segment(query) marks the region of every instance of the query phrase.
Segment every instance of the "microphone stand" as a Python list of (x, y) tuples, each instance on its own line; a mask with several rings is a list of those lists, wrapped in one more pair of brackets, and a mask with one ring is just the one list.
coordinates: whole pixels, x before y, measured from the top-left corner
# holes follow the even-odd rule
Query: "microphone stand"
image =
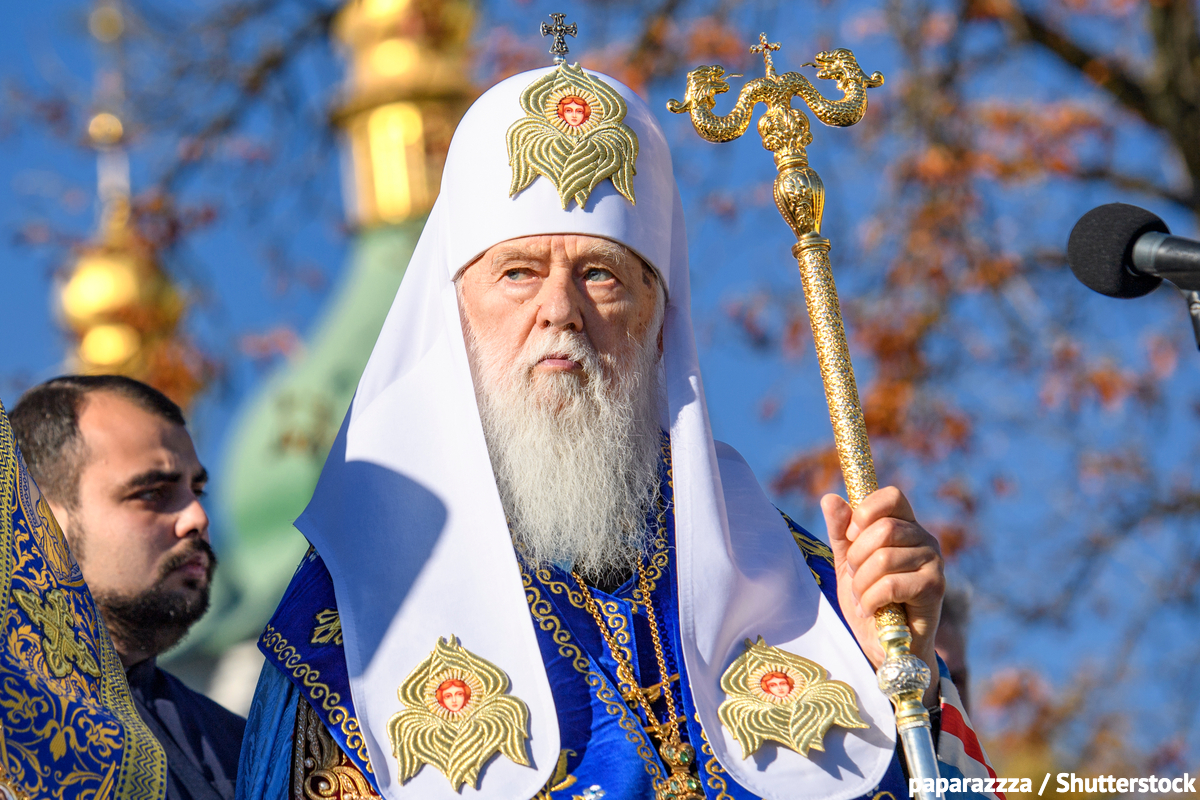
[[(836, 79), (845, 96), (835, 102), (821, 96), (805, 76), (792, 72), (777, 76), (770, 53), (780, 48), (763, 34), (750, 51), (763, 55), (766, 76), (752, 80), (742, 88), (734, 109), (723, 118), (712, 113), (715, 95), (729, 90), (722, 66), (701, 66), (689, 73), (683, 103), (671, 99), (667, 109), (674, 113), (688, 113), (698, 134), (710, 141), (727, 143), (746, 132), (755, 106), (762, 101), (768, 108), (757, 124), (765, 148), (773, 153), (778, 174), (773, 187), (777, 208), (798, 239), (791, 252), (798, 262), (838, 454), (850, 504), (855, 507), (878, 486), (849, 354), (829, 257), (830, 241), (820, 235), (825, 191), (820, 176), (809, 166), (805, 148), (812, 140), (807, 115), (791, 106), (792, 97), (800, 97), (824, 124), (842, 127), (858, 123), (867, 109), (867, 89), (883, 85), (883, 76), (877, 72), (867, 77), (850, 51), (841, 48), (816, 55), (817, 78)], [(875, 613), (876, 630), (886, 658), (877, 671), (878, 686), (892, 701), (910, 777), (916, 779), (920, 800), (937, 800), (943, 796), (936, 788), (939, 775), (929, 716), (922, 697), (931, 680), (930, 668), (910, 651), (912, 638), (903, 606), (890, 604)], [(934, 792), (925, 791), (925, 784), (935, 786)]]

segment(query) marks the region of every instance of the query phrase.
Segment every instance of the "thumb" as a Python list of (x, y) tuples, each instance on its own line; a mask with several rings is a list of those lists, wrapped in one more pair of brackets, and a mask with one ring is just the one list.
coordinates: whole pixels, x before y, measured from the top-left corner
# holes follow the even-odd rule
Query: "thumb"
[(851, 541), (848, 537), (848, 531), (852, 518), (852, 510), (848, 503), (841, 497), (835, 494), (827, 494), (821, 500), (821, 507), (827, 528), (828, 537), (835, 562), (835, 568), (839, 573), (846, 560), (847, 553), (851, 545)]

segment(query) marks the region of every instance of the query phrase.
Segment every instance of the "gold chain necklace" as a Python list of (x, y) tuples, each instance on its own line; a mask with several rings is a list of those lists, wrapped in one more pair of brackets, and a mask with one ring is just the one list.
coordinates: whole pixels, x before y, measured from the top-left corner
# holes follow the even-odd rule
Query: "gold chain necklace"
[[(636, 708), (640, 706), (647, 719), (646, 728), (658, 741), (659, 754), (671, 772), (665, 783), (656, 789), (657, 800), (704, 800), (702, 786), (694, 771), (696, 763), (696, 751), (690, 744), (681, 741), (679, 733), (679, 719), (671, 685), (680, 675), (668, 675), (661, 638), (644, 568), (638, 565), (639, 588), (635, 593), (645, 610), (655, 652), (661, 683), (642, 689), (635, 675), (629, 658), (614, 638), (588, 586), (576, 571), (571, 572), (580, 588), (586, 608), (594, 619), (617, 665), (617, 678), (631, 688), (621, 693), (627, 703)], [(668, 708), (668, 718), (660, 724), (650, 705), (661, 693)]]

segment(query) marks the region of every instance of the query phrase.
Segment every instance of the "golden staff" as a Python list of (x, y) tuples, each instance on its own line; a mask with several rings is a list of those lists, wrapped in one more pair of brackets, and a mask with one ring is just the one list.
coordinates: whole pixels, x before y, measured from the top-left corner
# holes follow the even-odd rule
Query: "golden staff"
[[(722, 66), (702, 66), (688, 73), (684, 102), (668, 101), (670, 112), (689, 113), (696, 131), (708, 141), (725, 142), (738, 138), (747, 130), (755, 104), (765, 102), (767, 109), (757, 124), (765, 148), (773, 153), (778, 173), (773, 186), (777, 208), (798, 239), (791, 252), (798, 262), (838, 454), (851, 506), (856, 506), (878, 486), (849, 354), (829, 257), (830, 241), (820, 235), (825, 189), (817, 173), (809, 166), (805, 147), (812, 141), (808, 117), (790, 105), (792, 97), (800, 97), (822, 123), (843, 128), (859, 121), (867, 109), (867, 89), (883, 85), (881, 73), (864, 74), (851, 51), (843, 48), (816, 54), (817, 77), (835, 80), (844, 97), (834, 102), (822, 96), (805, 76), (793, 72), (777, 75), (770, 53), (780, 48), (763, 34), (750, 52), (763, 54), (766, 75), (745, 84), (732, 111), (723, 117), (712, 113), (715, 95), (729, 91)], [(876, 673), (880, 689), (892, 700), (911, 778), (923, 780), (939, 776), (928, 714), (921, 699), (932, 678), (930, 668), (911, 652), (912, 639), (904, 608), (894, 603), (875, 612), (875, 624), (886, 658)], [(919, 793), (930, 800), (941, 793)]]

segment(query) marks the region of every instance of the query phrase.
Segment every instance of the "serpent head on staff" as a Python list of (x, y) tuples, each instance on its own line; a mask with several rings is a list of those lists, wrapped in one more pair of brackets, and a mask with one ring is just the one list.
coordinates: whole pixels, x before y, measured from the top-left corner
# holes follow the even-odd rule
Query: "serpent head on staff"
[(724, 79), (726, 73), (723, 67), (716, 65), (703, 65), (688, 73), (685, 93), (683, 102), (672, 100), (668, 101), (668, 109), (674, 113), (683, 113), (695, 108), (712, 109), (715, 104), (715, 96), (729, 91), (729, 84)]
[(818, 67), (817, 79), (835, 79), (839, 88), (845, 93), (851, 92), (851, 86), (860, 85), (866, 88), (876, 88), (884, 84), (883, 74), (877, 71), (868, 77), (850, 50), (842, 48), (820, 52), (814, 58), (814, 63), (805, 65)]

